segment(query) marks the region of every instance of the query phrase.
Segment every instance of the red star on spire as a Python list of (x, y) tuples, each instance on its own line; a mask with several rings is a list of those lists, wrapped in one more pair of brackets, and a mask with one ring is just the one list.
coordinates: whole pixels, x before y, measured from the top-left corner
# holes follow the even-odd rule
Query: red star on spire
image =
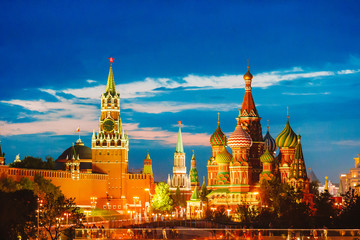
[(109, 58), (107, 59), (109, 59), (109, 63), (113, 63), (114, 59), (112, 56)]
[(180, 126), (182, 122), (182, 121), (180, 119), (178, 122)]

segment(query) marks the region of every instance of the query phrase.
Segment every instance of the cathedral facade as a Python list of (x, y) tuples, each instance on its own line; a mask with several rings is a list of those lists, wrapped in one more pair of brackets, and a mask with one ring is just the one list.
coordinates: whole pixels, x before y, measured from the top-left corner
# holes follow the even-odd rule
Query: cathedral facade
[[(237, 118), (236, 117), (235, 129), (229, 137), (224, 134), (220, 126), (220, 119), (218, 119), (217, 127), (210, 139), (210, 143), (212, 150), (212, 155), (207, 162), (208, 182), (208, 189), (212, 191), (208, 195), (208, 203), (210, 207), (218, 207), (223, 206), (231, 211), (235, 210), (238, 205), (259, 205), (260, 201), (260, 185), (261, 181), (267, 181), (277, 176), (282, 182), (287, 183), (295, 188), (301, 188), (308, 192), (309, 179), (308, 179), (301, 145), (300, 136), (295, 134), (290, 126), (289, 119), (287, 115), (287, 122), (283, 131), (277, 137), (275, 141), (270, 134), (268, 125), (266, 136), (262, 135), (261, 119), (258, 113), (252, 94), (252, 89), (251, 85), (253, 77), (248, 68), (248, 70), (244, 76), (245, 84), (245, 92), (243, 102)], [(280, 148), (280, 153), (275, 157), (276, 148)], [(227, 150), (231, 148), (231, 153)]]

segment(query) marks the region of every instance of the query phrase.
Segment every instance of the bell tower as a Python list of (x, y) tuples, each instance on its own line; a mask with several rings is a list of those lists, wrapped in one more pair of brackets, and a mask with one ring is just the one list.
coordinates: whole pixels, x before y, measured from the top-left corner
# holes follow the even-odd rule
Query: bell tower
[(101, 112), (99, 122), (99, 127), (98, 132), (93, 131), (92, 142), (92, 169), (94, 173), (105, 173), (109, 175), (107, 194), (109, 199), (114, 199), (125, 198), (124, 194), (126, 175), (128, 172), (128, 162), (129, 140), (127, 134), (125, 134), (120, 116), (120, 94), (116, 92), (112, 66), (114, 58), (110, 57), (109, 60), (110, 64), (110, 68), (105, 92), (101, 94)]

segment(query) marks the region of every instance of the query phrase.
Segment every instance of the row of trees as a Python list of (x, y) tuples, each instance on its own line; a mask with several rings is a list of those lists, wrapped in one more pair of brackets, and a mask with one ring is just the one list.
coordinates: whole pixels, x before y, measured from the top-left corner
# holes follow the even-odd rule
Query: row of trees
[[(260, 206), (256, 207), (244, 204), (237, 207), (234, 219), (229, 217), (224, 206), (223, 208), (218, 208), (216, 212), (206, 210), (206, 219), (222, 222), (229, 222), (236, 220), (243, 226), (262, 228), (320, 228), (324, 227), (331, 228), (360, 228), (360, 222), (354, 220), (360, 215), (360, 197), (355, 194), (353, 190), (349, 191), (343, 196), (344, 200), (342, 208), (334, 206), (334, 200), (328, 191), (319, 194), (317, 181), (310, 183), (310, 193), (307, 197), (312, 199), (312, 201), (304, 201), (304, 193), (300, 190), (292, 188), (287, 184), (281, 183), (280, 179), (276, 178), (269, 181), (265, 181), (261, 183), (260, 197), (261, 201)], [(185, 196), (181, 194), (179, 189), (172, 195), (166, 183), (159, 183), (156, 187), (152, 202), (152, 208), (154, 212), (172, 212), (174, 208), (186, 206)], [(206, 196), (209, 193), (204, 183), (198, 195), (202, 201), (207, 201)]]
[[(181, 192), (179, 186), (176, 190), (175, 194), (171, 194), (169, 187), (169, 185), (163, 182), (159, 182), (156, 187), (155, 189), (155, 193), (152, 199), (152, 210), (153, 212), (164, 213), (170, 213), (176, 208), (186, 207), (186, 199), (184, 194), (181, 194)], [(207, 201), (206, 197), (209, 192), (206, 187), (205, 183), (204, 183), (201, 188), (201, 189), (199, 193), (199, 198), (203, 201)]]
[(38, 227), (40, 228), (42, 233), (46, 233), (44, 238), (58, 239), (61, 233), (63, 233), (69, 236), (73, 236), (73, 228), (64, 229), (58, 220), (64, 219), (64, 213), (68, 214), (69, 220), (73, 225), (73, 227), (80, 227), (84, 216), (75, 205), (74, 199), (65, 197), (57, 186), (53, 185), (51, 181), (47, 180), (40, 176), (35, 175), (34, 182), (24, 177), (18, 182), (8, 178), (4, 178), (0, 180), (0, 239), (16, 239), (20, 236), (24, 239), (37, 237)]
[(300, 190), (292, 189), (288, 184), (284, 184), (278, 179), (274, 179), (262, 183), (260, 192), (261, 198), (261, 203), (259, 208), (255, 208), (245, 205), (238, 206), (236, 213), (238, 219), (242, 225), (264, 228), (270, 227), (273, 228), (320, 228), (324, 227), (331, 228), (360, 228), (360, 222), (354, 221), (360, 212), (360, 197), (356, 195), (351, 189), (344, 197), (344, 203), (342, 206), (342, 210), (334, 205), (334, 200), (327, 190), (320, 194), (317, 188), (318, 183), (314, 182), (310, 183), (310, 191), (313, 202), (311, 203), (304, 201), (304, 193)]
[(18, 168), (37, 169), (48, 169), (52, 170), (55, 169), (55, 163), (53, 158), (49, 156), (48, 155), (43, 162), (42, 158), (39, 158), (30, 156), (26, 156), (24, 159), (19, 162), (14, 162), (9, 164), (10, 167)]

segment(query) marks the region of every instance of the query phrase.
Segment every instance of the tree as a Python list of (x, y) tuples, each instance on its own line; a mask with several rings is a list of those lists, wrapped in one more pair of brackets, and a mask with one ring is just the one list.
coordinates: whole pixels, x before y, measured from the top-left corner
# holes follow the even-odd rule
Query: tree
[(173, 208), (173, 201), (170, 194), (169, 185), (163, 182), (159, 182), (161, 183), (158, 183), (155, 189), (155, 193), (152, 200), (152, 210), (155, 212), (171, 212)]
[(173, 203), (173, 207), (178, 208), (178, 207), (182, 207), (186, 206), (186, 202), (184, 198), (184, 195), (181, 195), (181, 192), (179, 187), (178, 186), (174, 195), (172, 195)]
[(236, 210), (236, 215), (239, 220), (243, 225), (247, 225), (248, 226), (253, 223), (253, 222), (258, 214), (258, 211), (254, 207), (247, 205), (238, 205), (237, 209)]
[(316, 227), (321, 227), (325, 226), (328, 227), (332, 227), (334, 219), (335, 219), (338, 214), (338, 210), (334, 207), (334, 200), (331, 195), (326, 189), (324, 192), (314, 197), (314, 207), (316, 210), (314, 215), (314, 219)]
[(26, 156), (21, 162), (17, 162), (11, 163), (8, 165), (11, 167), (18, 168), (37, 169), (51, 169), (49, 170), (55, 169), (54, 159), (52, 157), (48, 156), (46, 157), (46, 161), (43, 161), (42, 158), (38, 158), (30, 156)]
[(57, 197), (52, 193), (47, 193), (44, 198), (44, 204), (41, 215), (40, 220), (44, 228), (52, 240), (58, 239), (60, 235), (65, 229), (61, 226), (61, 222), (64, 218), (64, 213), (70, 213), (71, 217), (74, 221), (75, 225), (79, 227), (81, 224), (80, 218), (81, 219), (85, 218), (79, 211), (79, 207), (75, 207), (75, 203), (73, 198), (65, 198), (63, 194)]
[(351, 189), (343, 196), (344, 200), (343, 209), (339, 216), (337, 220), (337, 224), (339, 227), (346, 228), (360, 228), (360, 224), (357, 220), (359, 215), (360, 215), (360, 196), (356, 195), (354, 191), (354, 189)]
[(208, 189), (207, 191), (207, 187), (205, 183), (206, 182), (203, 182), (200, 192), (199, 196), (201, 201), (205, 201), (206, 202), (208, 201), (207, 196), (209, 193)]
[(18, 239), (18, 235), (23, 239), (27, 239), (35, 237), (36, 229), (34, 224), (36, 220), (36, 216), (35, 211), (37, 207), (37, 199), (32, 190), (19, 190), (11, 192), (6, 192), (0, 191), (0, 239)]

